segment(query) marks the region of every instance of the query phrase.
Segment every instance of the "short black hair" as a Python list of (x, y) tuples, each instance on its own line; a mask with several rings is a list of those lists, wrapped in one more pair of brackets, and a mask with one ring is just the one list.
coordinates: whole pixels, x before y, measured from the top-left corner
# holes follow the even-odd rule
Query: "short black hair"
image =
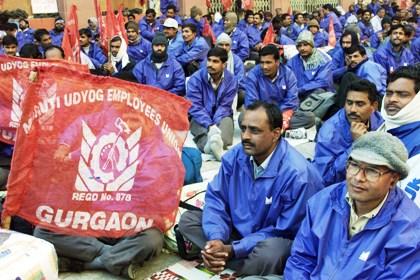
[(7, 36), (4, 36), (2, 41), (2, 45), (5, 46), (13, 45), (13, 44), (17, 46), (18, 45), (18, 41), (17, 41), (16, 37), (9, 35), (5, 35)]
[(167, 6), (167, 10), (172, 10), (170, 9), (174, 10), (175, 14), (177, 11), (177, 7), (175, 5), (171, 4)]
[(279, 24), (283, 21), (282, 20), (281, 16), (276, 15), (276, 16), (272, 18), (272, 23), (273, 25), (278, 24)]
[(280, 16), (281, 22), (283, 22), (287, 17), (291, 17), (289, 14), (285, 13)]
[(132, 29), (138, 33), (139, 31), (139, 27), (137, 23), (130, 21), (125, 24), (125, 28), (126, 30), (131, 29)]
[(280, 59), (280, 56), (278, 48), (274, 45), (272, 44), (270, 44), (262, 48), (259, 54), (260, 57), (269, 55), (273, 55), (273, 56), (276, 61)]
[(29, 21), (26, 19), (22, 18), (20, 19), (19, 20), (19, 24), (22, 20), (23, 21), (28, 25), (29, 25)]
[(347, 99), (347, 95), (349, 91), (354, 91), (363, 92), (368, 94), (368, 98), (371, 103), (378, 101), (378, 93), (375, 84), (365, 79), (356, 79), (347, 85), (345, 94)]
[(296, 22), (297, 17), (300, 15), (302, 15), (302, 17), (304, 17), (303, 13), (299, 13), (301, 12), (297, 13), (294, 15), (294, 21)]
[(271, 130), (273, 130), (277, 128), (282, 128), (283, 121), (282, 114), (279, 107), (275, 104), (266, 102), (264, 101), (258, 100), (246, 107), (246, 110), (253, 111), (263, 108), (265, 110)]
[(332, 4), (327, 3), (327, 4), (322, 5), (322, 8), (330, 11), (333, 11), (334, 8), (333, 8)]
[(247, 17), (254, 16), (254, 12), (251, 10), (246, 10), (245, 12), (244, 19), (246, 20), (249, 18)]
[(37, 59), (42, 58), (42, 55), (40, 51), (39, 50), (38, 46), (32, 43), (28, 44), (23, 45), (19, 52), (19, 56), (25, 58), (30, 58)]
[(410, 65), (408, 66), (403, 66), (398, 68), (393, 72), (389, 74), (388, 79), (388, 84), (400, 78), (404, 78), (412, 80), (415, 82), (415, 90), (414, 88), (416, 95), (420, 90), (420, 66)]
[(363, 56), (367, 55), (366, 54), (366, 49), (361, 45), (354, 45), (349, 48), (345, 49), (345, 54), (349, 54), (347, 55), (354, 54), (352, 53), (358, 52)]
[(183, 25), (182, 24), (182, 29), (187, 28), (189, 28), (193, 33), (197, 33), (197, 26), (195, 24), (191, 23), (187, 23)]
[(89, 38), (93, 37), (92, 36), (92, 33), (90, 29), (88, 28), (81, 28), (83, 29), (79, 29), (79, 36), (85, 35)]
[(343, 33), (340, 39), (340, 45), (342, 45), (342, 39), (347, 36), (350, 35), (351, 37), (351, 44), (352, 46), (357, 45), (359, 45), (360, 42), (359, 41), (358, 35), (353, 31), (352, 30), (348, 30), (346, 29)]
[(50, 35), (49, 34), (48, 30), (41, 28), (43, 29), (37, 29), (34, 33), (34, 37), (36, 41), (41, 42), (42, 36), (46, 35)]
[(146, 10), (145, 15), (152, 13), (154, 17), (155, 15), (156, 17), (156, 11), (154, 9), (150, 8)]
[(262, 16), (264, 15), (258, 12), (256, 12), (255, 14), (254, 12), (254, 17), (257, 16), (259, 16), (260, 20), (261, 19), (265, 18)]
[(395, 25), (391, 25), (391, 27), (389, 31), (389, 35), (390, 34), (395, 30), (400, 28), (403, 29), (405, 35), (405, 31), (404, 26), (403, 24), (393, 24)]
[(209, 50), (209, 51), (207, 55), (207, 58), (211, 57), (209, 56), (214, 56), (220, 58), (223, 63), (225, 63), (228, 59), (228, 54), (225, 49), (224, 49), (220, 47), (216, 46)]
[(362, 10), (361, 9), (361, 14), (364, 15), (365, 13), (369, 13), (371, 16), (372, 12), (370, 10), (366, 9)]
[(59, 46), (53, 45), (51, 45), (47, 47), (44, 52), (44, 56), (46, 56), (46, 53), (51, 50), (55, 49), (59, 50), (63, 59), (65, 58), (65, 53), (63, 49), (64, 48), (62, 48)]
[(4, 24), (4, 26), (6, 31), (10, 31), (17, 30), (18, 28), (18, 26), (14, 23), (8, 23)]
[(110, 43), (117, 42), (117, 41), (121, 41), (122, 43), (122, 40), (120, 36), (116, 36), (112, 37), (112, 39), (110, 41)]

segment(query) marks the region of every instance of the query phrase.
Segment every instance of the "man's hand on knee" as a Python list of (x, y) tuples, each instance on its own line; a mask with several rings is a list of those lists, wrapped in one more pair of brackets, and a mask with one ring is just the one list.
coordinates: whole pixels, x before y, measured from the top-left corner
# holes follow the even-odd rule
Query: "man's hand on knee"
[(201, 251), (204, 263), (206, 267), (211, 271), (217, 273), (221, 272), (225, 269), (226, 263), (233, 255), (232, 246), (230, 245), (225, 245), (222, 241), (218, 240), (212, 240), (207, 242), (205, 248)]

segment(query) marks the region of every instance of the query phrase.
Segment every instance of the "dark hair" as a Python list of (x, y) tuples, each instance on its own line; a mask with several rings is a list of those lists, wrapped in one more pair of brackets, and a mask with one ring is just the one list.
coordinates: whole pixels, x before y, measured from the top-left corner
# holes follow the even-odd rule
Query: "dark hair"
[(303, 13), (296, 13), (294, 16), (294, 21), (296, 22), (297, 17), (300, 15), (302, 15), (302, 17), (304, 17)]
[(256, 12), (255, 14), (254, 12), (254, 17), (257, 16), (259, 16), (260, 19), (263, 19), (264, 18), (263, 14), (262, 14), (258, 12)]
[(400, 78), (404, 78), (412, 80), (415, 82), (415, 93), (419, 92), (420, 90), (420, 67), (418, 66), (411, 65), (407, 66), (403, 66), (398, 68), (388, 76), (388, 84)]
[(177, 11), (177, 7), (175, 5), (171, 4), (167, 6), (167, 10), (171, 10), (170, 9), (174, 10), (175, 14)]
[(125, 24), (125, 28), (126, 30), (130, 29), (134, 29), (134, 32), (135, 30), (138, 34), (139, 30), (139, 27), (137, 23), (130, 21)]
[(63, 49), (59, 46), (53, 45), (51, 45), (47, 47), (44, 52), (44, 56), (46, 56), (46, 53), (51, 50), (55, 49), (59, 50), (63, 59), (65, 58), (65, 54)]
[(110, 41), (110, 43), (121, 41), (122, 43), (122, 40), (120, 36), (114, 36)]
[(85, 35), (89, 38), (93, 37), (92, 36), (92, 33), (90, 29), (86, 28), (83, 28), (79, 30), (79, 36)]
[(397, 20), (397, 21), (401, 22), (401, 17), (394, 15), (396, 16), (392, 16), (391, 21)]
[(416, 17), (412, 16), (414, 17), (411, 17), (407, 19), (407, 23), (417, 23), (417, 21)]
[(387, 16), (383, 18), (381, 22), (381, 26), (384, 27), (385, 24), (389, 24), (390, 26), (392, 24), (392, 20), (388, 17)]
[(279, 108), (276, 104), (270, 103), (264, 101), (258, 100), (248, 106), (247, 106), (246, 110), (253, 111), (255, 111), (261, 108), (265, 110), (271, 130), (273, 130), (277, 128), (282, 128), (283, 121), (282, 114), (282, 113)]
[(342, 35), (340, 39), (340, 45), (342, 45), (342, 42), (343, 38), (349, 35), (351, 36), (351, 44), (352, 46), (356, 45), (360, 45), (358, 44), (360, 43), (357, 35), (354, 31), (349, 30), (345, 30)]
[(322, 5), (322, 8), (330, 11), (333, 11), (334, 8), (333, 8), (332, 4), (327, 3), (327, 4)]
[(154, 17), (155, 15), (156, 17), (156, 11), (153, 9), (150, 8), (146, 10), (145, 15), (152, 13)]
[(361, 14), (364, 15), (365, 13), (369, 13), (371, 15), (372, 14), (370, 10), (366, 9), (365, 9), (361, 11)]
[(18, 41), (17, 41), (16, 37), (9, 35), (7, 35), (3, 37), (2, 44), (4, 46), (13, 45), (13, 44), (17, 46), (18, 45)]
[(224, 64), (228, 59), (228, 54), (225, 49), (224, 49), (220, 47), (216, 46), (209, 50), (209, 51), (207, 55), (207, 58), (214, 56), (220, 58), (220, 59)]
[(265, 19), (268, 15), (268, 17), (273, 17), (273, 14), (269, 11), (265, 11), (264, 14)]
[(273, 55), (273, 56), (276, 61), (280, 59), (279, 51), (277, 47), (275, 45), (271, 44), (268, 45), (262, 48), (259, 54), (260, 57), (269, 55)]
[(23, 18), (19, 20), (19, 24), (22, 20), (23, 21), (28, 25), (29, 25), (29, 21), (26, 19)]
[(129, 13), (127, 16), (127, 18), (132, 17), (136, 18), (134, 17), (136, 17), (134, 13)]
[(60, 21), (58, 20), (63, 20), (64, 22), (64, 19), (60, 16), (59, 16), (55, 18), (55, 22)]
[(187, 28), (189, 28), (193, 33), (197, 33), (197, 26), (195, 24), (191, 23), (187, 23), (183, 25), (182, 28), (182, 29)]
[(403, 28), (405, 36), (409, 37), (413, 35), (413, 33), (414, 35), (416, 31), (414, 27), (413, 26), (409, 24), (405, 24), (404, 26), (403, 24)]
[(50, 35), (49, 34), (48, 30), (44, 29), (37, 29), (34, 33), (34, 37), (36, 41), (41, 42), (42, 36), (46, 35)]
[(10, 31), (17, 30), (18, 28), (18, 26), (14, 23), (8, 23), (4, 24), (4, 26), (6, 31)]
[(252, 10), (248, 10), (246, 11), (245, 12), (244, 19), (246, 20), (250, 17), (248, 16), (253, 16), (254, 14)]
[(278, 16), (273, 17), (271, 22), (273, 25), (278, 24), (280, 24), (282, 21), (282, 17), (277, 15)]
[(30, 43), (31, 44), (27, 44), (23, 45), (19, 52), (20, 57), (27, 58), (33, 58), (35, 59), (42, 58), (42, 55), (37, 45)]
[(280, 16), (281, 22), (283, 22), (287, 17), (291, 17), (289, 14), (285, 13)]
[(347, 85), (346, 90), (346, 98), (349, 91), (354, 91), (363, 92), (368, 94), (368, 98), (371, 103), (378, 101), (378, 93), (375, 84), (365, 79), (356, 79)]
[(345, 54), (349, 54), (348, 55), (352, 54), (356, 52), (358, 52), (363, 56), (367, 55), (366, 54), (366, 49), (361, 45), (354, 45), (349, 48), (345, 49)]

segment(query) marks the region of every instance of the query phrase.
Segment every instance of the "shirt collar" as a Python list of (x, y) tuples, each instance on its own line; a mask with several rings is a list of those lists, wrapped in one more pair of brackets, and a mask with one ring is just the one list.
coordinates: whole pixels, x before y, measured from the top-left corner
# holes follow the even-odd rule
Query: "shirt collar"
[[(360, 218), (364, 217), (368, 219), (374, 218), (379, 212), (383, 206), (389, 194), (389, 191), (381, 202), (377, 207), (373, 209), (369, 212), (358, 217)], [(354, 201), (350, 196), (348, 192), (347, 192), (345, 196), (345, 198), (351, 209), (351, 212), (357, 215), (355, 209), (354, 205)]]
[(280, 66), (277, 71), (277, 72), (276, 76), (270, 81), (273, 83), (279, 78), (280, 74)]
[(215, 85), (217, 89), (219, 85), (220, 85), (224, 78), (224, 70), (222, 73), (221, 79), (220, 79), (218, 84), (216, 84), (210, 74), (208, 72), (208, 80), (209, 82), (212, 86)]
[[(274, 148), (270, 155), (258, 166), (253, 157), (252, 155), (250, 158), (250, 160), (253, 166), (254, 171), (254, 175), (256, 175), (257, 169), (259, 174), (259, 175), (263, 173), (267, 168), (270, 161), (277, 147), (275, 148)], [(255, 176), (255, 178), (257, 177), (259, 176)]]

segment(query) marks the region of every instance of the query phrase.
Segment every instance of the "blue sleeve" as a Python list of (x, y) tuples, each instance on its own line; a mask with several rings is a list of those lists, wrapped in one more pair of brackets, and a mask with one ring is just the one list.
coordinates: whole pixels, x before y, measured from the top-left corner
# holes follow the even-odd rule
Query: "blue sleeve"
[(184, 66), (190, 62), (197, 60), (201, 60), (202, 56), (203, 58), (209, 49), (206, 42), (204, 46), (204, 44), (197, 44), (189, 50), (187, 52), (183, 51), (181, 55), (177, 57), (176, 58), (179, 63)]
[(229, 239), (231, 234), (232, 222), (228, 213), (230, 212), (228, 202), (228, 192), (227, 187), (229, 183), (229, 179), (231, 176), (231, 167), (224, 156), (222, 159), (222, 164), (219, 172), (208, 186), (205, 197), (205, 203), (202, 220), (202, 225), (204, 234), (208, 240), (220, 240), (226, 243)]
[(370, 38), (370, 46), (373, 48), (377, 49), (379, 47), (380, 43), (380, 41), (377, 33), (374, 33)]
[(186, 98), (192, 102), (189, 112), (193, 119), (206, 128), (213, 124), (212, 118), (211, 117), (204, 106), (203, 96), (204, 92), (202, 87), (200, 87), (201, 82), (196, 76), (192, 76), (188, 81)]
[(239, 84), (244, 78), (245, 76), (245, 70), (243, 62), (238, 58), (239, 59), (234, 59), (234, 75), (237, 79)]
[(141, 62), (140, 62), (136, 64), (132, 71), (133, 76), (135, 77), (138, 83), (145, 84), (146, 82), (144, 78), (144, 72), (143, 74), (144, 69), (143, 65), (145, 65)]
[(108, 61), (107, 57), (104, 53), (103, 51), (99, 46), (95, 45), (94, 54), (94, 59), (98, 61), (100, 65), (102, 65)]
[[(255, 73), (257, 69), (254, 68), (254, 69), (250, 71), (246, 77), (242, 80), (242, 84), (241, 89), (242, 87), (245, 91), (245, 98), (244, 103), (245, 101), (245, 107), (249, 106), (251, 104), (260, 99), (258, 89), (258, 80), (255, 74)], [(260, 67), (258, 65), (254, 67)]]
[(342, 53), (337, 51), (332, 54), (332, 64), (331, 69), (332, 67), (332, 73), (333, 79), (334, 81), (338, 81), (344, 75), (347, 70), (346, 64), (342, 65), (342, 57), (339, 55)]
[(152, 41), (153, 40), (154, 34), (153, 32), (148, 30), (149, 28), (149, 26), (145, 20), (141, 20), (139, 26), (140, 32), (142, 37), (150, 41)]
[(252, 27), (248, 27), (247, 29), (247, 33), (249, 42), (249, 47), (252, 48), (256, 45), (261, 42), (260, 34), (259, 34), (258, 30)]
[(283, 205), (279, 216), (277, 219), (275, 226), (268, 226), (248, 235), (240, 240), (232, 242), (235, 257), (246, 257), (251, 252), (258, 242), (274, 237), (281, 237), (293, 240), (298, 232), (301, 223), (305, 215), (305, 209), (308, 199), (319, 190), (322, 186), (321, 180), (318, 174), (307, 169), (298, 174), (297, 173), (290, 178), (286, 179), (285, 183), (293, 187), (287, 191), (291, 194), (288, 196), (282, 196), (279, 202)]
[(304, 84), (300, 89), (299, 87), (299, 92), (304, 92), (314, 90), (319, 88), (323, 88), (327, 90), (331, 89), (332, 85), (331, 63), (332, 62), (328, 62), (325, 64), (320, 66), (317, 72), (315, 77), (310, 81), (309, 82)]
[(379, 64), (387, 71), (389, 70), (389, 68), (387, 62), (386, 63), (387, 59), (385, 55), (384, 57), (384, 55), (381, 48), (379, 48), (373, 55), (374, 61)]
[(232, 104), (235, 97), (238, 91), (238, 85), (237, 81), (234, 77), (230, 82), (230, 84), (225, 88), (223, 92), (219, 92), (219, 94), (222, 94), (222, 100), (218, 103), (216, 111), (213, 117), (213, 122), (219, 124), (221, 120), (225, 117), (230, 116), (233, 114), (232, 108)]
[(387, 77), (386, 72), (381, 65), (377, 64), (376, 63), (376, 67), (370, 67), (362, 74), (363, 78), (375, 84), (377, 91), (382, 95), (384, 95), (386, 88), (386, 81)]
[(289, 70), (287, 66), (285, 68), (286, 70), (287, 68), (285, 77), (286, 77), (287, 94), (281, 105), (281, 111), (285, 111), (289, 109), (291, 109), (294, 111), (298, 108), (299, 104), (297, 81), (296, 77), (292, 70)]
[(312, 272), (316, 266), (317, 262), (318, 238), (312, 232), (312, 219), (309, 206), (307, 204), (306, 209), (306, 215), (302, 223), (298, 233), (294, 240), (291, 252), (291, 256), (288, 258), (284, 272), (284, 279), (305, 280), (309, 279)]
[(249, 46), (249, 41), (245, 33), (242, 33), (241, 38), (238, 39), (240, 40), (238, 43), (238, 50), (237, 48), (236, 53), (242, 60), (242, 61), (246, 60), (249, 56), (249, 51), (250, 53)]
[(179, 63), (175, 62), (174, 68), (174, 72), (173, 76), (174, 80), (174, 84), (170, 91), (171, 92), (181, 96), (184, 95), (185, 91), (185, 75), (181, 65)]

